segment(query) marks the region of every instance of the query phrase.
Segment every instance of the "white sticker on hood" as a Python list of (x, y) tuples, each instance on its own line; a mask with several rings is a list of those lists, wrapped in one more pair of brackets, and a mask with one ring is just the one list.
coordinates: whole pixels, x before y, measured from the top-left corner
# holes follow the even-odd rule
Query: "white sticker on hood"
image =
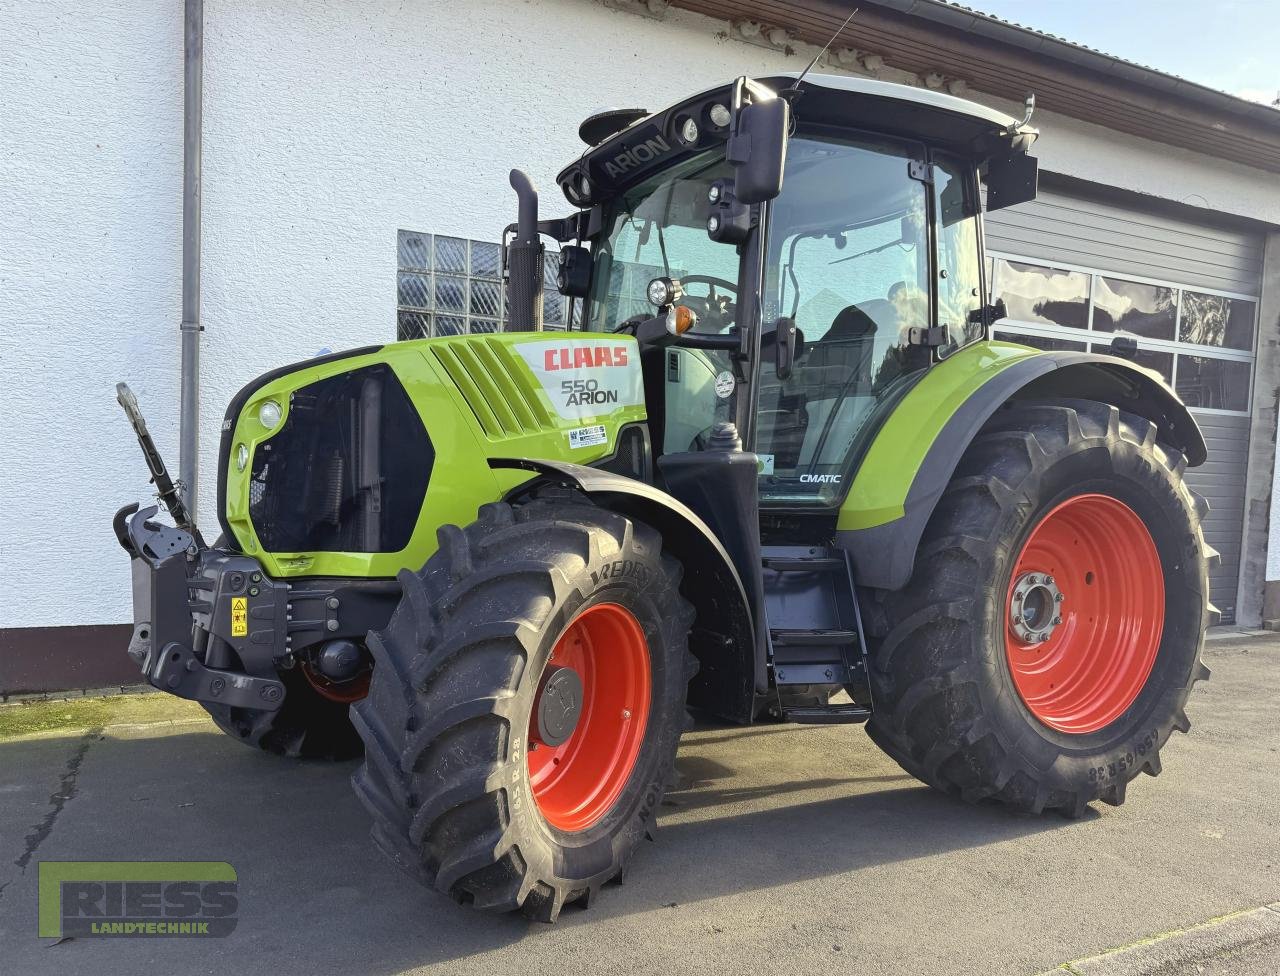
[(575, 449), (606, 444), (608, 440), (606, 426), (602, 424), (579, 428), (568, 431), (569, 444), (571, 449)]
[(594, 339), (566, 338), (562, 340), (527, 342), (514, 346), (530, 368), (561, 418), (575, 420), (609, 414), (620, 408), (643, 404), (643, 386), (636, 348), (633, 343)]

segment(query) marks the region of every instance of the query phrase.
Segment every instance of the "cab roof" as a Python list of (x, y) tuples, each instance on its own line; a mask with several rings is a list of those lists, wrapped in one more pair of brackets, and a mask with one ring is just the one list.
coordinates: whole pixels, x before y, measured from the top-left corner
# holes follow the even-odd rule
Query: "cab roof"
[[(1018, 120), (1004, 113), (979, 103), (938, 91), (860, 77), (809, 73), (801, 84), (801, 90), (818, 89), (875, 99), (886, 99), (906, 103), (911, 103), (971, 120), (979, 125), (1004, 130), (1015, 124)], [(763, 83), (777, 91), (793, 86), (800, 76), (799, 72), (783, 73), (764, 79)]]
[[(858, 77), (808, 73), (797, 85), (799, 73), (783, 73), (758, 79), (760, 83), (778, 92), (797, 89), (790, 99), (798, 127), (815, 126), (832, 130), (865, 131), (915, 140), (946, 151), (980, 160), (1009, 153), (1014, 147), (1013, 135), (1019, 120), (988, 106), (941, 92)], [(556, 177), (570, 202), (580, 207), (613, 196), (646, 173), (724, 142), (729, 130), (708, 124), (710, 106), (729, 103), (733, 87), (730, 83), (694, 94), (666, 110), (641, 117), (610, 135)], [(679, 125), (692, 117), (700, 126), (697, 144), (687, 144), (679, 137)], [(1034, 129), (1022, 129), (1018, 149), (1025, 149), (1036, 134)], [(584, 176), (593, 191), (585, 197), (579, 189)]]

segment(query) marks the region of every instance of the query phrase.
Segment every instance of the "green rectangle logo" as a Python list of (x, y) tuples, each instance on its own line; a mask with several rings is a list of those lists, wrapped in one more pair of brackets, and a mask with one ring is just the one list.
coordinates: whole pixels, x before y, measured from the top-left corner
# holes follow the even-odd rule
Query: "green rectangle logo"
[(238, 921), (238, 877), (233, 867), (227, 862), (191, 861), (107, 861), (101, 862), (45, 861), (39, 863), (39, 936), (44, 938), (143, 937), (220, 937), (232, 934)]

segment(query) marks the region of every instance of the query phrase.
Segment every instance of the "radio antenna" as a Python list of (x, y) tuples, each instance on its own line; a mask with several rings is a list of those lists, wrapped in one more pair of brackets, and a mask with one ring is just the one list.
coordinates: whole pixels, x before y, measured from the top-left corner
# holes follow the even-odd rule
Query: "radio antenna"
[(799, 85), (820, 59), (840, 36), (856, 14), (860, 8), (855, 7), (846, 18), (837, 30), (815, 55), (788, 91), (798, 91)]

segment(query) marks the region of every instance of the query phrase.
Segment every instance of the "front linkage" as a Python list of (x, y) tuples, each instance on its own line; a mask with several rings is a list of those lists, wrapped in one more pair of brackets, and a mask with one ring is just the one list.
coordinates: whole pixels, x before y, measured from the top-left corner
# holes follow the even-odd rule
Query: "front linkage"
[[(276, 710), (284, 701), (285, 687), (276, 677), (275, 662), (278, 644), (287, 648), (288, 586), (267, 579), (254, 559), (198, 547), (190, 532), (150, 521), (158, 511), (156, 505), (140, 510), (136, 502), (119, 510), (113, 523), (119, 542), (131, 556), (135, 626), (128, 652), (153, 687), (190, 700), (261, 710)], [(210, 650), (224, 646), (237, 658), (243, 671), (209, 666), (215, 662)], [(223, 650), (218, 663), (232, 665), (231, 655)]]
[(359, 647), (370, 628), (384, 625), (400, 589), (393, 581), (300, 580), (292, 584), (270, 578), (255, 558), (205, 544), (188, 515), (141, 416), (136, 399), (124, 384), (118, 385), (119, 399), (134, 427), (159, 494), (177, 527), (153, 521), (159, 506), (126, 505), (116, 513), (113, 526), (118, 541), (131, 557), (135, 627), (128, 651), (151, 686), (206, 705), (270, 712), (280, 709), (287, 692), (279, 674), (302, 664), (312, 685), (321, 688), (351, 680), (366, 665)]

